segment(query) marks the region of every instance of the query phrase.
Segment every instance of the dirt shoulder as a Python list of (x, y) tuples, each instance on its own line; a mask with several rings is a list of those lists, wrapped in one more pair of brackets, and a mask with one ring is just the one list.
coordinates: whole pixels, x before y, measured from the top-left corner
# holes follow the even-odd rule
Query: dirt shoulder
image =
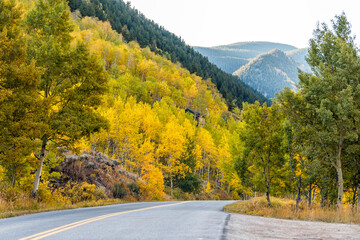
[(225, 229), (225, 239), (231, 240), (244, 239), (306, 239), (348, 239), (346, 240), (355, 239), (360, 239), (360, 225), (344, 224), (303, 221), (268, 218), (263, 217), (238, 214), (230, 214), (230, 218)]

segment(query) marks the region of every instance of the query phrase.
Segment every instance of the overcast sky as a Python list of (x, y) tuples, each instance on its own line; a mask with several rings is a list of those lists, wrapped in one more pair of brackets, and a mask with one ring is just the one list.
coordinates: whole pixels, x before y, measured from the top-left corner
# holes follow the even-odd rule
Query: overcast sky
[(360, 0), (247, 0), (128, 0), (131, 4), (148, 18), (153, 20), (178, 36), (181, 36), (187, 44), (194, 46), (204, 46), (208, 47), (245, 41), (269, 41), (289, 44), (299, 48), (307, 47), (313, 31), (316, 27), (316, 22), (323, 22), (330, 23), (330, 20), (344, 11), (352, 25), (353, 34), (357, 35), (356, 43), (359, 43), (360, 35)]

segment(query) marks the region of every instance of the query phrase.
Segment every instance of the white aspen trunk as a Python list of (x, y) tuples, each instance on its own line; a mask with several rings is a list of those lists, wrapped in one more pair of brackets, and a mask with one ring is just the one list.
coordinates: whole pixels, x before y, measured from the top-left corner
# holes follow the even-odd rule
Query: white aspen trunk
[(339, 212), (342, 212), (342, 208), (343, 192), (343, 176), (342, 171), (341, 162), (338, 162), (337, 169), (336, 167), (338, 178), (338, 196), (337, 203)]
[(172, 154), (170, 154), (170, 160), (169, 158), (170, 162), (170, 177), (171, 191), (171, 196), (173, 196), (173, 185), (172, 170)]
[(37, 157), (40, 162), (40, 167), (37, 169), (35, 178), (33, 186), (32, 194), (33, 198), (36, 198), (40, 181), (42, 172), (43, 164), (44, 160), (46, 156), (46, 149), (48, 138), (48, 136), (46, 135), (44, 135), (43, 138), (42, 146), (40, 151), (40, 155)]
[(209, 163), (208, 168), (208, 175), (207, 173), (208, 177), (208, 183), (210, 179), (210, 171), (211, 161), (211, 157), (209, 157), (209, 161), (208, 165)]

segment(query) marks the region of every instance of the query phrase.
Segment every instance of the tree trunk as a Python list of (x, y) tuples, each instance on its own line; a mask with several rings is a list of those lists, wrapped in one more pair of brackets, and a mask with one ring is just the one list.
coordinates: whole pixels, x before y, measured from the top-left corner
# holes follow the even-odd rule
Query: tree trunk
[(336, 167), (338, 178), (338, 196), (337, 200), (338, 210), (340, 212), (342, 212), (342, 208), (343, 194), (343, 176), (341, 164), (341, 161), (337, 161), (337, 165)]
[(208, 172), (207, 176), (208, 174), (207, 179), (208, 177), (207, 181), (209, 182), (210, 178), (210, 172), (211, 160), (211, 156), (209, 156), (209, 161), (208, 165), (209, 163), (208, 168)]
[(266, 175), (266, 170), (264, 165), (263, 170), (263, 174), (265, 182), (266, 188), (267, 189), (266, 192), (266, 197), (269, 207), (273, 207), (272, 206), (270, 199), (270, 183)]
[(311, 208), (312, 198), (312, 182), (310, 182), (309, 187), (309, 194), (308, 192), (309, 196), (308, 203), (308, 207)]
[(14, 165), (13, 167), (12, 178), (11, 183), (11, 187), (14, 187), (15, 186), (16, 178), (16, 170)]
[(356, 202), (357, 190), (357, 183), (354, 183), (353, 189), (352, 204), (352, 210), (354, 213), (355, 209)]
[(48, 140), (48, 136), (46, 135), (44, 135), (42, 139), (42, 144), (39, 156), (37, 157), (40, 162), (40, 167), (37, 169), (35, 179), (33, 186), (32, 194), (33, 198), (36, 198), (37, 196), (38, 189), (41, 177), (43, 164), (44, 160), (46, 156), (46, 148)]
[(336, 164), (335, 167), (337, 172), (338, 178), (338, 198), (337, 200), (338, 210), (341, 214), (342, 210), (343, 192), (343, 178), (342, 167), (341, 158), (343, 142), (344, 141), (344, 137), (342, 137), (342, 130), (341, 132), (340, 139), (338, 145), (336, 160)]
[(267, 160), (267, 176), (266, 173), (266, 167), (264, 166), (263, 172), (265, 180), (266, 187), (267, 191), (266, 192), (266, 196), (269, 207), (273, 208), (272, 207), (272, 205), (270, 199), (270, 160), (271, 152), (269, 149)]
[(171, 188), (171, 196), (173, 196), (173, 182), (172, 175), (172, 171), (171, 169), (170, 174)]
[[(298, 206), (300, 201), (301, 187), (301, 174), (299, 178), (298, 178), (294, 170), (293, 165), (293, 152), (291, 148), (291, 143), (289, 140), (288, 147), (289, 154), (290, 160), (290, 166), (295, 179), (297, 182), (298, 187), (298, 191), (296, 201), (296, 213), (298, 210)], [(311, 194), (311, 189), (310, 191), (310, 196)]]
[(170, 176), (171, 190), (171, 196), (173, 196), (173, 185), (172, 170), (172, 156), (170, 153)]
[(298, 185), (298, 189), (296, 201), (296, 211), (298, 211), (298, 206), (300, 202), (301, 196), (301, 186), (302, 188), (301, 181), (301, 175), (299, 176)]
[(222, 172), (221, 180), (220, 187), (223, 188), (223, 181), (224, 177), (222, 176), (224, 176)]
[(269, 207), (271, 207), (272, 209), (272, 205), (270, 199), (270, 185), (269, 180), (268, 182), (265, 178), (266, 183), (266, 187), (267, 189), (266, 193), (266, 197)]

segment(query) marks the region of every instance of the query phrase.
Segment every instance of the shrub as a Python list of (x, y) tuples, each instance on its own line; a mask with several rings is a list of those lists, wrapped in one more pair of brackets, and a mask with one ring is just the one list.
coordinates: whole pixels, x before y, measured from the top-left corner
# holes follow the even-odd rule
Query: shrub
[(129, 183), (128, 182), (127, 187), (131, 193), (135, 194), (137, 197), (140, 193), (140, 186), (138, 185), (134, 182), (133, 183)]
[(113, 194), (114, 198), (124, 198), (127, 194), (127, 192), (123, 183), (115, 183), (114, 185)]
[(196, 194), (200, 192), (201, 186), (201, 180), (194, 174), (189, 174), (184, 177), (186, 178), (181, 178), (181, 177), (176, 180), (176, 185), (184, 192), (190, 193), (194, 193)]
[(98, 200), (105, 197), (103, 191), (99, 190), (94, 184), (90, 184), (86, 182), (81, 182), (83, 183), (68, 183), (64, 191), (65, 195), (70, 198), (72, 204), (77, 203), (83, 201), (89, 201)]

